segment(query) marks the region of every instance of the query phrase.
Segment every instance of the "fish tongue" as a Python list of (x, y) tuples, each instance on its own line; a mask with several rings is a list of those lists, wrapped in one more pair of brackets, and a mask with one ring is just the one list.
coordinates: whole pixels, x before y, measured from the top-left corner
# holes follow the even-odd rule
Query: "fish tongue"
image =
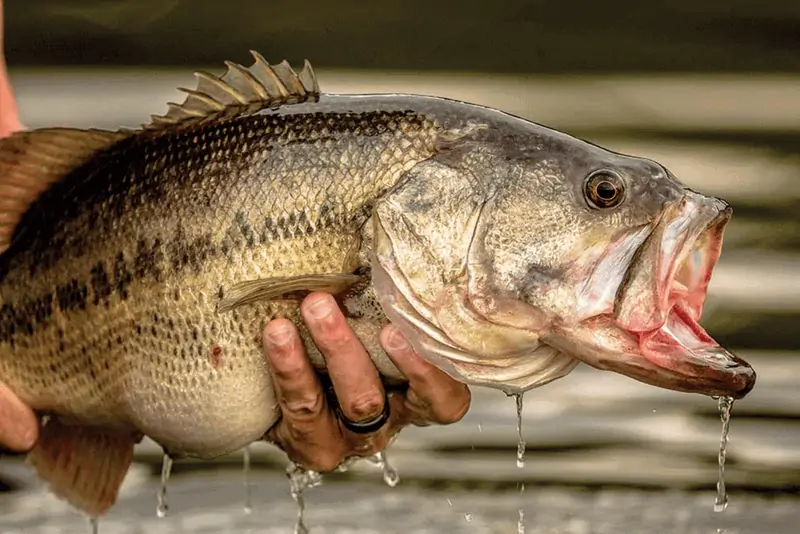
[[(705, 384), (703, 392), (710, 395), (729, 395), (739, 399), (752, 389), (755, 381), (755, 373), (747, 363), (722, 347), (700, 326), (684, 303), (679, 303), (672, 308), (664, 325), (659, 329), (642, 334), (640, 338), (640, 346), (642, 354), (648, 361), (690, 384)], [(697, 386), (689, 388), (697, 391)]]

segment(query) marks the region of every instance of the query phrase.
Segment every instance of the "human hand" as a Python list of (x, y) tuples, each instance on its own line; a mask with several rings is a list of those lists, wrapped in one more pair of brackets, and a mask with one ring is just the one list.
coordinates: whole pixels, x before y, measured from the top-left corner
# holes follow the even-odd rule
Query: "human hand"
[[(32, 411), (13, 393), (4, 385), (0, 382), (0, 447), (20, 452), (26, 451), (33, 447), (38, 435), (38, 422)], [(2, 43), (3, 34), (2, 29), (2, 0), (0, 0), (0, 139), (21, 128), (13, 95), (6, 71)]]
[(391, 392), (388, 397), (390, 405), (388, 421), (370, 433), (358, 433), (348, 429), (343, 417), (352, 422), (379, 421), (387, 398), (379, 375), (368, 354), (350, 328), (332, 296), (322, 293), (312, 293), (302, 303), (301, 312), (312, 338), (324, 357), (341, 413), (328, 401), (320, 378), (307, 356), (298, 331), (292, 322), (286, 319), (275, 319), (266, 326), (263, 339), (282, 416), (279, 422), (267, 432), (266, 439), (276, 444), (286, 452), (290, 459), (304, 468), (320, 472), (332, 471), (348, 458), (354, 456), (368, 456), (382, 451), (394, 435), (407, 425), (451, 424), (460, 420), (469, 409), (471, 397), (469, 389), (417, 355), (394, 326), (388, 324), (381, 333), (381, 345), (395, 365), (408, 378), (408, 388), (401, 392)]
[(18, 116), (17, 107), (9, 79), (7, 74), (6, 65), (3, 49), (3, 9), (2, 0), (0, 0), (0, 138), (7, 136), (16, 131), (22, 129)]
[(4, 385), (0, 382), (0, 447), (16, 452), (26, 452), (34, 446), (38, 436), (38, 421), (32, 410)]

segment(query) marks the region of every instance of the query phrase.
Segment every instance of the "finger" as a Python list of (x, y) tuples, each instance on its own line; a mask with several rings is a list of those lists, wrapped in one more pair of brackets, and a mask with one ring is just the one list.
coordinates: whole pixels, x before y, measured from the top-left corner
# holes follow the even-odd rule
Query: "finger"
[(310, 334), (325, 359), (327, 368), (343, 415), (351, 421), (360, 422), (372, 420), (379, 416), (384, 410), (385, 393), (377, 370), (365, 349), (351, 329), (332, 296), (321, 293), (313, 293), (307, 297), (300, 307)]
[(38, 436), (38, 420), (32, 411), (12, 392), (4, 385), (0, 383), (0, 445), (17, 452), (24, 452), (30, 450), (34, 445)]
[(3, 137), (23, 128), (19, 121), (17, 107), (11, 85), (8, 76), (2, 49), (2, 2), (0, 2), (0, 137)]
[(381, 332), (380, 341), (388, 356), (409, 381), (406, 403), (418, 416), (413, 422), (417, 424), (428, 422), (443, 424), (451, 424), (460, 420), (468, 411), (471, 399), (471, 393), (466, 385), (454, 379), (441, 370), (418, 356), (399, 330), (393, 325), (387, 325)]
[(286, 319), (277, 319), (268, 323), (265, 329), (264, 345), (280, 406), (284, 416), (295, 422), (315, 421), (325, 411), (325, 400), (320, 382), (312, 365), (306, 356), (303, 344), (296, 328), (292, 322)]
[(336, 468), (343, 459), (347, 445), (339, 432), (337, 419), (328, 410), (323, 389), (315, 370), (306, 356), (304, 347), (293, 322), (283, 319), (277, 319), (267, 324), (264, 334), (264, 348), (268, 358), (282, 418), (267, 434), (267, 439), (279, 445), (294, 462), (305, 468), (320, 472), (327, 472)]

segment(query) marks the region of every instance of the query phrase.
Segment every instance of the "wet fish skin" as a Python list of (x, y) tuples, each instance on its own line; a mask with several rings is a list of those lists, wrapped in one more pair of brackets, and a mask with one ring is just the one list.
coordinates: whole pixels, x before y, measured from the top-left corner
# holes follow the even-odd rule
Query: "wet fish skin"
[[(300, 326), (313, 362), (321, 369), (325, 364), (300, 322), (298, 299), (314, 289), (335, 293), (349, 316), (349, 321), (388, 384), (405, 380), (379, 347), (377, 334), (389, 318), (402, 329), (418, 353), (459, 380), (520, 393), (566, 375), (581, 361), (664, 387), (707, 394), (745, 395), (756, 381), (752, 367), (715, 344), (697, 324), (707, 281), (721, 245), (720, 201), (690, 192), (661, 166), (649, 160), (617, 154), (565, 134), (492, 109), (446, 99), (411, 95), (321, 95), (309, 65), (298, 75), (285, 64), (270, 66), (258, 54), (251, 68), (232, 66), (222, 78), (201, 74), (197, 90), (141, 130), (113, 132), (48, 129), (21, 134), (0, 142), (0, 247), (7, 246), (0, 259), (0, 379), (40, 414), (52, 417), (30, 459), (54, 490), (89, 513), (100, 515), (112, 505), (136, 440), (148, 435), (174, 456), (215, 457), (259, 440), (280, 415), (259, 339), (267, 320), (287, 316)], [(597, 178), (620, 194), (607, 204), (588, 187)], [(632, 313), (639, 302), (655, 308), (651, 314)], [(690, 248), (701, 259), (695, 266), (685, 262)]]
[[(223, 314), (216, 313), (217, 301), (234, 281), (307, 273), (350, 272), (358, 268), (359, 228), (363, 227), (375, 198), (399, 179), (403, 171), (432, 152), (436, 126), (425, 116), (398, 111), (382, 111), (379, 104), (374, 111), (271, 114), (174, 133), (143, 133), (127, 139), (46, 191), (22, 220), (13, 246), (0, 259), (1, 292), (4, 306), (0, 323), (0, 378), (39, 412), (61, 414), (95, 425), (119, 425), (142, 430), (174, 453), (206, 457), (229, 452), (261, 437), (275, 420), (274, 403), (259, 335), (267, 320), (278, 315), (298, 318), (296, 303), (260, 303)], [(334, 106), (347, 109), (347, 100)]]

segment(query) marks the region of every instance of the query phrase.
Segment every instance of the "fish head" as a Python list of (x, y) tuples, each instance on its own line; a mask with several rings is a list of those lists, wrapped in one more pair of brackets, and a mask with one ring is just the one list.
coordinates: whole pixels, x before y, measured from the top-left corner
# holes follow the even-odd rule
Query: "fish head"
[(750, 366), (712, 340), (699, 324), (710, 276), (721, 250), (723, 232), (733, 210), (724, 201), (689, 190), (657, 162), (615, 153), (540, 126), (533, 137), (465, 143), (415, 167), (398, 187), (377, 203), (373, 219), (373, 280), (377, 296), (388, 318), (399, 326), (419, 354), (462, 381), (518, 393), (567, 375), (580, 362), (611, 370), (652, 385), (687, 392), (742, 397), (754, 386), (755, 374)]
[[(619, 210), (616, 217), (621, 226), (616, 232), (586, 233), (585, 251), (573, 251), (576, 261), (564, 271), (561, 287), (555, 292), (557, 302), (547, 303), (548, 298), (537, 289), (528, 299), (561, 311), (557, 320), (542, 337), (543, 341), (597, 368), (611, 370), (649, 384), (673, 390), (717, 396), (744, 397), (754, 386), (757, 374), (749, 364), (717, 343), (700, 324), (710, 279), (721, 252), (724, 231), (732, 215), (732, 208), (722, 199), (700, 194), (682, 185), (665, 169), (645, 160), (639, 160), (640, 172), (631, 174), (609, 169), (598, 170), (587, 177), (585, 194), (594, 216), (605, 217), (598, 212)], [(621, 189), (631, 191), (631, 197), (621, 200), (616, 208), (593, 205), (592, 196), (603, 196), (603, 192), (593, 190), (599, 180), (622, 185)], [(613, 187), (603, 183), (609, 198)], [(626, 214), (625, 202), (631, 204)]]

